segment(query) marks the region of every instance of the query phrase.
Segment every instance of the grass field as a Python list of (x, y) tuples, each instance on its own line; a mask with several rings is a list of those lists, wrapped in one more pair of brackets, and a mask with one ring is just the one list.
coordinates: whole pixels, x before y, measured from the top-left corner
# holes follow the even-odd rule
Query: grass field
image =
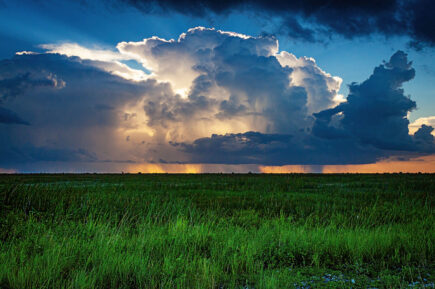
[(166, 175), (0, 175), (0, 288), (411, 288), (434, 288), (435, 276), (435, 175), (417, 174), (369, 175)]

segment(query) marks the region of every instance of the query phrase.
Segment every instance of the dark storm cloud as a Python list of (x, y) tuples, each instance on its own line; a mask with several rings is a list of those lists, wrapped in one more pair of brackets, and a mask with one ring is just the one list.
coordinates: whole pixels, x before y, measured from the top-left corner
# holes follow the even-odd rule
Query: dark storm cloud
[(401, 84), (414, 78), (415, 72), (403, 51), (397, 51), (388, 62), (376, 67), (372, 75), (365, 81), (360, 84), (354, 83), (350, 85), (350, 92), (346, 101), (332, 108), (314, 114), (315, 120), (312, 131), (302, 131), (295, 135), (269, 134), (250, 132), (239, 134), (213, 135), (208, 138), (200, 138), (191, 143), (172, 143), (176, 147), (191, 154), (195, 162), (205, 162), (218, 163), (224, 161), (228, 163), (258, 163), (270, 165), (297, 164), (338, 164), (367, 163), (374, 162), (382, 157), (406, 155), (412, 153), (435, 153), (435, 147), (434, 137), (430, 134), (434, 128), (424, 125), (413, 135), (409, 135), (407, 114), (415, 108), (417, 104), (404, 94)]
[(10, 59), (0, 60), (0, 90), (3, 94), (3, 105), (7, 108), (18, 113), (22, 111), (27, 113), (26, 120), (33, 124), (48, 124), (55, 126), (72, 125), (76, 126), (87, 125), (111, 125), (115, 111), (111, 109), (126, 101), (138, 98), (138, 94), (144, 89), (144, 85), (138, 85), (108, 73), (94, 66), (92, 61), (83, 60), (77, 57), (68, 57), (56, 54), (36, 54), (32, 55), (17, 55)]
[(432, 152), (434, 151), (434, 136), (431, 134), (434, 129), (432, 126), (425, 125), (423, 124), (415, 133), (413, 137), (417, 145), (421, 151), (425, 151)]
[[(276, 16), (280, 17), (282, 25), (281, 30), (295, 38), (311, 41), (317, 40), (316, 34), (330, 35), (337, 34), (349, 38), (370, 35), (376, 33), (387, 36), (398, 35), (408, 35), (412, 40), (411, 44), (418, 49), (426, 45), (435, 46), (435, 20), (432, 15), (435, 10), (435, 1), (429, 0), (359, 0), (355, 1), (337, 0), (294, 0), (290, 1), (272, 0), (246, 0), (226, 1), (210, 0), (206, 1), (194, 0), (170, 0), (166, 1), (144, 0), (120, 0), (148, 13), (156, 13), (170, 11), (174, 11), (185, 14), (205, 17), (211, 13), (224, 14), (234, 11), (252, 11), (259, 14)], [(309, 28), (301, 24), (298, 19), (313, 26)]]
[(389, 156), (390, 153), (376, 148), (372, 146), (363, 146), (351, 139), (323, 140), (308, 134), (301, 135), (267, 134), (256, 132), (247, 132), (238, 134), (214, 135), (208, 138), (201, 138), (196, 140), (192, 143), (172, 143), (172, 145), (185, 152), (192, 154), (191, 162), (200, 163), (250, 164), (275, 165), (299, 164), (316, 165), (339, 164), (356, 164), (376, 162), (379, 158)]
[(301, 40), (309, 42), (313, 42), (317, 41), (316, 36), (315, 37), (316, 32), (312, 29), (305, 27), (302, 26), (298, 20), (293, 17), (290, 17), (282, 21), (279, 31), (282, 34), (286, 34), (290, 37), (294, 39)]
[[(374, 72), (367, 80), (360, 84), (353, 83), (349, 87), (350, 92), (346, 101), (334, 108), (326, 110), (314, 115), (318, 118), (314, 128), (314, 133), (321, 137), (332, 138), (336, 136), (343, 136), (356, 137), (362, 144), (370, 144), (380, 149), (405, 150), (410, 149), (414, 145), (408, 132), (409, 121), (406, 117), (409, 112), (416, 108), (416, 103), (403, 93), (402, 84), (414, 78), (415, 72), (403, 51), (398, 51), (391, 57), (390, 61), (375, 68)], [(339, 120), (329, 125), (334, 117)]]
[[(99, 160), (98, 156), (105, 157), (101, 152), (105, 145), (110, 147), (113, 138), (112, 134), (120, 120), (122, 112), (118, 107), (137, 100), (144, 89), (144, 85), (132, 83), (94, 67), (90, 61), (84, 61), (76, 57), (69, 57), (53, 54), (35, 54), (31, 55), (18, 55), (10, 59), (0, 61), (0, 91), (4, 100), (0, 109), (0, 165), (9, 165), (13, 166), (22, 163), (28, 163), (46, 161), (71, 162), (94, 162)], [(29, 125), (13, 125), (11, 124), (31, 124)]]
[[(63, 80), (59, 79), (54, 75), (43, 70), (36, 72), (17, 70), (12, 60), (2, 60), (0, 64), (0, 104), (6, 105), (17, 96), (24, 93), (29, 90), (35, 90), (39, 88), (62, 88), (65, 84)], [(29, 123), (12, 111), (3, 107), (0, 107), (0, 123), (7, 124), (20, 124), (29, 125)]]

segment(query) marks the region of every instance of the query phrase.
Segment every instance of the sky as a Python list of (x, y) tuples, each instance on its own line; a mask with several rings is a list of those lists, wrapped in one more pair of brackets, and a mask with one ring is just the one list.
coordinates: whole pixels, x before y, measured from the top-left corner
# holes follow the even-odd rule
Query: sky
[(435, 37), (433, 11), (435, 2), (430, 0), (343, 1), (339, 0), (279, 1), (272, 0), (204, 1), (193, 0), (171, 1), (123, 0), (41, 1), (0, 0), (0, 173), (27, 172), (141, 172), (145, 173), (258, 172), (262, 173), (311, 172), (338, 173), (349, 172), (435, 172)]

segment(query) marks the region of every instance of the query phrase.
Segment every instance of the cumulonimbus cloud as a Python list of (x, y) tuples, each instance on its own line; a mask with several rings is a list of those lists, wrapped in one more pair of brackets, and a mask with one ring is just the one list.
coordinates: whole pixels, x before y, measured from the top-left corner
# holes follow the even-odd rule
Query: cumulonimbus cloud
[[(289, 164), (346, 164), (369, 163), (391, 156), (403, 157), (435, 153), (431, 126), (427, 125), (415, 129), (415, 134), (409, 135), (407, 113), (415, 108), (415, 102), (403, 94), (402, 83), (411, 80), (415, 73), (405, 53), (399, 51), (386, 63), (376, 68), (370, 78), (360, 84), (352, 83), (347, 99), (338, 94), (342, 80), (323, 71), (312, 58), (295, 56), (289, 52), (279, 51), (278, 41), (274, 36), (266, 35), (255, 37), (199, 27), (183, 33), (176, 41), (153, 37), (137, 42), (122, 42), (112, 51), (86, 49), (75, 45), (46, 45), (47, 53), (40, 54), (22, 53), (9, 60), (0, 61), (0, 91), (14, 92), (14, 97), (5, 98), (1, 111), (9, 111), (9, 121), (0, 122), (0, 147), (2, 168), (23, 163), (46, 161), (78, 162), (131, 163), (210, 163), (278, 165)], [(143, 65), (143, 70), (130, 68), (124, 61), (133, 60)], [(16, 88), (11, 84), (13, 79), (18, 79)]]

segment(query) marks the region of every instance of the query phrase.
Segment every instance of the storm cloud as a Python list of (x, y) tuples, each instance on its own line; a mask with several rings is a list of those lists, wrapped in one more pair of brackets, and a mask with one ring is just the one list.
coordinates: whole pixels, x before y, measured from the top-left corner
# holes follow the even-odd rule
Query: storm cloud
[(174, 143), (177, 147), (192, 154), (195, 161), (200, 162), (218, 162), (223, 159), (228, 162), (259, 163), (272, 165), (295, 164), (307, 164), (314, 165), (325, 164), (370, 163), (382, 158), (418, 153), (435, 153), (434, 137), (431, 133), (433, 128), (427, 125), (422, 125), (413, 136), (409, 134), (407, 114), (416, 108), (416, 103), (404, 94), (402, 84), (415, 77), (415, 70), (411, 67), (412, 63), (407, 61), (407, 55), (401, 51), (397, 51), (386, 63), (376, 67), (372, 75), (365, 81), (359, 84), (353, 83), (349, 85), (350, 92), (346, 101), (334, 107), (313, 114), (315, 120), (311, 130), (300, 131), (291, 135), (266, 134), (255, 132), (239, 134), (211, 135), (211, 137), (198, 139), (191, 143)]
[[(40, 162), (91, 163), (117, 164), (122, 163), (190, 163), (274, 165), (297, 164), (311, 165), (372, 163), (388, 157), (407, 157), (433, 154), (435, 150), (432, 128), (427, 122), (415, 126), (413, 135), (409, 133), (407, 115), (417, 104), (406, 95), (401, 84), (414, 79), (415, 72), (405, 53), (399, 50), (388, 61), (377, 67), (369, 78), (361, 83), (350, 83), (348, 98), (339, 95), (342, 78), (325, 73), (311, 57), (297, 57), (289, 52), (279, 50), (278, 40), (272, 35), (251, 36), (198, 27), (181, 34), (177, 40), (154, 37), (135, 42), (120, 42), (115, 50), (93, 50), (75, 45), (57, 44), (46, 45), (47, 53), (20, 53), (10, 59), (0, 61), (0, 89), (2, 100), (0, 111), (0, 165), (4, 168), (14, 168)], [(133, 60), (142, 65), (144, 70), (127, 66), (121, 60)]]
[[(3, 97), (0, 119), (3, 126), (0, 131), (0, 152), (2, 165), (41, 161), (97, 161), (96, 151), (101, 159), (108, 158), (116, 158), (117, 146), (115, 137), (117, 124), (121, 122), (123, 111), (122, 106), (139, 99), (140, 93), (144, 86), (132, 83), (103, 71), (76, 57), (71, 58), (55, 54), (30, 54), (26, 55), (17, 55), (11, 59), (0, 61), (0, 81), (3, 85), (0, 91), (8, 91), (7, 97)], [(54, 77), (46, 77), (52, 75), (61, 75), (61, 80), (54, 81)], [(118, 107), (113, 110), (99, 108), (97, 107)]]
[(353, 83), (349, 86), (350, 92), (346, 101), (333, 108), (314, 114), (317, 120), (314, 126), (314, 133), (324, 138), (343, 137), (356, 137), (360, 143), (372, 145), (380, 149), (399, 150), (411, 150), (414, 144), (408, 131), (409, 122), (406, 115), (416, 108), (416, 103), (403, 93), (402, 84), (414, 78), (415, 72), (403, 51), (397, 51), (388, 62), (375, 68), (373, 74), (365, 81), (360, 84)]
[(351, 1), (333, 0), (303, 0), (285, 1), (273, 0), (269, 1), (261, 0), (247, 0), (227, 1), (207, 0), (209, 1), (187, 0), (180, 1), (172, 0), (166, 1), (144, 0), (121, 0), (121, 2), (133, 6), (146, 13), (164, 13), (168, 11), (173, 11), (184, 14), (204, 17), (208, 17), (214, 14), (223, 15), (236, 11), (248, 11), (264, 17), (274, 17), (280, 19), (280, 31), (293, 38), (308, 41), (324, 41), (334, 35), (338, 35), (348, 38), (378, 34), (386, 36), (408, 36), (411, 40), (410, 44), (418, 49), (426, 45), (435, 46), (435, 21), (431, 14), (435, 8), (435, 2), (431, 0), (386, 0), (382, 1), (372, 0)]
[[(319, 68), (313, 59), (304, 57), (296, 58), (292, 53), (280, 52), (277, 39), (269, 35), (254, 37), (199, 27), (182, 34), (178, 40), (166, 40), (155, 37), (139, 42), (121, 42), (117, 47), (122, 54), (131, 56), (149, 69), (155, 79), (170, 83), (172, 88), (178, 94), (170, 96), (165, 91), (165, 97), (147, 98), (145, 108), (150, 119), (151, 126), (177, 127), (180, 123), (187, 129), (181, 134), (191, 137), (205, 135), (202, 127), (206, 126), (209, 133), (233, 132), (255, 130), (270, 133), (288, 133), (303, 129), (310, 125), (311, 119), (308, 114), (330, 107), (337, 103), (341, 79), (330, 75)], [(178, 132), (183, 129), (177, 128)]]

